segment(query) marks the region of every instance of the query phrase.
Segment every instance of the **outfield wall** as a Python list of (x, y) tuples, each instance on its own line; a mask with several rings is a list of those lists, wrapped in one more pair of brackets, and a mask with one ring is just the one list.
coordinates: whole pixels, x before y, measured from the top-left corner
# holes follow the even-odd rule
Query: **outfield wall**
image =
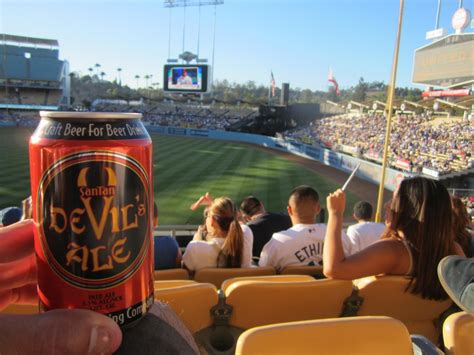
[[(314, 160), (343, 171), (350, 172), (357, 164), (361, 164), (356, 176), (378, 185), (381, 177), (382, 169), (380, 165), (321, 147), (317, 147), (279, 138), (253, 134), (213, 130), (189, 128), (183, 128), (163, 126), (147, 126), (149, 132), (178, 136), (197, 137), (248, 143), (257, 145), (290, 153)], [(389, 168), (386, 168), (385, 188), (393, 191), (405, 176), (410, 176), (410, 174)]]

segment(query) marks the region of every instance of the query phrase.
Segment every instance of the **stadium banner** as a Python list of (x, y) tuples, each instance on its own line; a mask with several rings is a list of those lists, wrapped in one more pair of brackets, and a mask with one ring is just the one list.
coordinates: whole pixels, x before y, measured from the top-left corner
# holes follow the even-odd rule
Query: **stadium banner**
[(167, 133), (166, 131), (166, 127), (162, 126), (146, 126), (146, 127), (149, 132), (165, 134)]
[(373, 160), (374, 160), (381, 163), (382, 162), (382, 158), (381, 154), (377, 153), (373, 151), (370, 151), (362, 155), (368, 159)]
[(341, 162), (341, 166), (342, 170), (344, 170), (350, 172), (357, 166), (358, 162), (356, 159), (350, 159), (350, 158), (346, 156), (342, 156)]
[(312, 158), (317, 160), (320, 161), (321, 159), (321, 150), (322, 149), (311, 146), (306, 145), (308, 146), (305, 147), (305, 154)]
[(293, 153), (295, 152), (299, 153), (303, 153), (304, 151), (304, 144), (298, 142), (290, 141), (286, 141), (288, 142), (286, 146), (288, 151)]
[(396, 166), (402, 170), (411, 171), (410, 161), (403, 159), (397, 159), (395, 162), (395, 166)]
[(188, 129), (188, 132), (190, 136), (207, 137), (209, 136), (209, 130), (205, 129)]
[(183, 136), (187, 135), (187, 130), (184, 128), (168, 127), (168, 134), (177, 135), (183, 135)]
[(439, 171), (425, 167), (423, 167), (422, 172), (425, 175), (431, 176), (432, 177), (439, 178), (440, 174)]
[(430, 91), (426, 91), (422, 92), (422, 97), (457, 97), (466, 96), (470, 95), (470, 90), (468, 89), (457, 89), (455, 90), (444, 90)]
[(356, 147), (351, 146), (347, 145), (340, 145), (339, 147), (342, 152), (347, 153), (353, 155), (358, 155), (359, 151), (360, 150)]
[(323, 158), (323, 162), (327, 165), (334, 166), (332, 167), (340, 168), (341, 162), (341, 156), (337, 153), (333, 151), (329, 150), (324, 150)]

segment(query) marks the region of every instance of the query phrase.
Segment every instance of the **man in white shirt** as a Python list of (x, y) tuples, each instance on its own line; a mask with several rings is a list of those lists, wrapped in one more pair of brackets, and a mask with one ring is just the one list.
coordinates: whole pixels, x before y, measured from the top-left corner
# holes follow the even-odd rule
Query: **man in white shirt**
[(293, 225), (291, 228), (274, 234), (270, 240), (263, 248), (259, 262), (259, 266), (273, 266), (279, 272), (287, 266), (292, 265), (320, 265), (322, 260), (323, 245), (326, 229), (326, 224), (316, 224), (315, 221), (317, 216), (321, 210), (318, 193), (310, 186), (303, 185), (295, 188), (290, 195), (287, 209)]
[(380, 239), (380, 237), (385, 229), (385, 224), (372, 222), (371, 221), (373, 210), (372, 206), (369, 202), (363, 201), (359, 201), (354, 206), (353, 213), (353, 217), (358, 223), (347, 228), (347, 236), (342, 238), (344, 250), (346, 257), (356, 253), (370, 245), (374, 242)]

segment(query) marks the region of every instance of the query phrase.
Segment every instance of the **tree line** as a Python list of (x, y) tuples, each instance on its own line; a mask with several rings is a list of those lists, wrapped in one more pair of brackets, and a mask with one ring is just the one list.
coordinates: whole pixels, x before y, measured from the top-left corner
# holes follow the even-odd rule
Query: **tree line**
[[(77, 73), (71, 73), (71, 95), (74, 106), (81, 105), (89, 109), (94, 99), (109, 99), (138, 100), (142, 98), (150, 102), (163, 100), (169, 97), (162, 89), (152, 86), (135, 89), (121, 83), (116, 80), (112, 81), (104, 80), (104, 76), (99, 74), (81, 75)], [(328, 92), (315, 90), (297, 88), (290, 88), (289, 103), (319, 103), (329, 100), (336, 102), (345, 102), (352, 100), (359, 102), (364, 102), (369, 99), (374, 100), (386, 101), (388, 85), (381, 81), (366, 82), (361, 76), (356, 86), (340, 90), (340, 95), (336, 95), (334, 89), (330, 88)], [(256, 105), (267, 103), (278, 103), (281, 92), (281, 88), (276, 88), (275, 97), (269, 97), (269, 86), (257, 85), (253, 80), (245, 83), (232, 83), (225, 79), (223, 80), (215, 80), (211, 99), (220, 102), (234, 104), (239, 102), (243, 104)], [(396, 98), (417, 101), (421, 99), (421, 90), (414, 88), (396, 88), (395, 93)]]

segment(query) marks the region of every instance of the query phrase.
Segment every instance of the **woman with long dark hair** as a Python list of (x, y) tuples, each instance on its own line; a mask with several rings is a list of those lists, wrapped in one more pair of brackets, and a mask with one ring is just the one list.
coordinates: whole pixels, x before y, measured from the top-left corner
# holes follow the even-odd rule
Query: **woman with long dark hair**
[(338, 190), (327, 197), (327, 205), (329, 218), (323, 254), (324, 272), (326, 276), (338, 279), (354, 279), (367, 276), (383, 274), (396, 275), (407, 275), (411, 279), (409, 290), (414, 294), (418, 294), (423, 298), (439, 300), (448, 298), (437, 277), (437, 265), (442, 258), (448, 255), (464, 255), (460, 246), (455, 242), (453, 233), (451, 204), (450, 197), (446, 189), (440, 182), (421, 177), (416, 177), (403, 180), (393, 196), (387, 218), (387, 227), (380, 240), (362, 251), (346, 258), (344, 254), (341, 239), (341, 233), (345, 200), (344, 191)]
[(457, 197), (452, 196), (451, 200), (453, 212), (453, 223), (454, 237), (456, 242), (460, 245), (464, 252), (467, 257), (473, 257), (474, 231), (471, 227), (471, 222), (466, 207), (461, 199)]

